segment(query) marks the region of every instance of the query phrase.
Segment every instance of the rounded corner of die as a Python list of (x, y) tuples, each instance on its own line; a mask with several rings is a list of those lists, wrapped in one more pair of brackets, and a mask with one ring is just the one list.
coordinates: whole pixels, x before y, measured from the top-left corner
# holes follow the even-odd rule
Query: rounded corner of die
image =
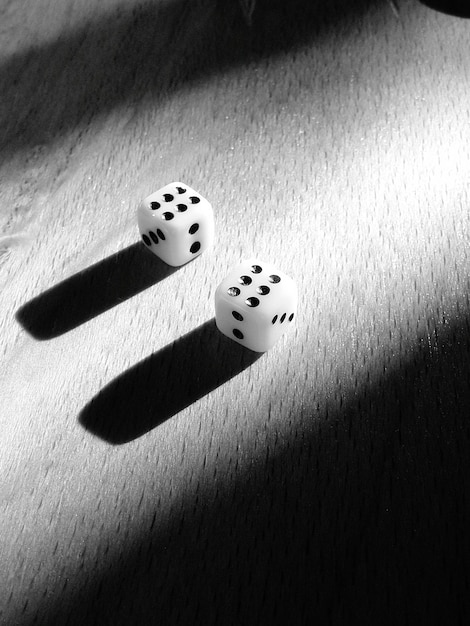
[(223, 282), (218, 284), (214, 292), (214, 297), (216, 301), (216, 304), (222, 297), (224, 293), (225, 287), (223, 283)]
[(141, 200), (137, 206), (136, 211), (137, 216), (139, 216), (143, 214), (147, 209), (149, 205), (149, 201), (147, 197), (142, 200)]

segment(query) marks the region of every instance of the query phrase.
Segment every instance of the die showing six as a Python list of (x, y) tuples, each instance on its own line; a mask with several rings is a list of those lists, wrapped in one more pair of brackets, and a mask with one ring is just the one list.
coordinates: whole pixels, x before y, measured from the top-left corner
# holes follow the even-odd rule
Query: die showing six
[(175, 182), (169, 184), (148, 196), (140, 204), (137, 211), (138, 224), (143, 242), (152, 252), (168, 265), (175, 266), (181, 266), (202, 253), (212, 245), (214, 236), (214, 218), (211, 204), (192, 188), (182, 182)]
[(264, 352), (270, 349), (287, 330), (295, 316), (297, 308), (297, 289), (293, 280), (271, 264), (255, 259), (251, 259), (243, 262), (232, 269), (219, 285), (215, 293), (215, 314), (217, 327), (223, 334), (248, 348), (257, 352)]
[[(255, 352), (264, 352), (271, 348), (287, 330), (294, 318), (297, 307), (297, 289), (293, 280), (271, 264), (254, 258), (243, 262), (233, 268), (217, 288), (215, 294), (215, 315), (217, 328), (225, 335)], [(148, 196), (140, 204), (137, 211), (138, 225), (144, 244), (163, 261), (172, 266), (181, 266), (200, 254), (212, 245), (214, 237), (214, 218), (211, 204), (193, 189), (184, 183), (174, 181)]]

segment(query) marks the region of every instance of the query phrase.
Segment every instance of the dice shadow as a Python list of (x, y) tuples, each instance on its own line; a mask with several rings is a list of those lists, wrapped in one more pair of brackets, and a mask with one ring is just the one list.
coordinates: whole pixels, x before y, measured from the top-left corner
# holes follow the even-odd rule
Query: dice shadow
[(153, 285), (163, 280), (175, 272), (178, 268), (168, 266), (145, 248), (142, 243), (136, 243), (77, 273), (42, 293), (20, 307), (16, 314), (16, 319), (35, 339), (44, 340), (55, 338), (77, 327)]
[(138, 438), (161, 424), (252, 365), (263, 354), (251, 351), (221, 334), (213, 318), (192, 331), (143, 360), (113, 380), (96, 395), (83, 409), (78, 418), (81, 425), (96, 436), (114, 445), (127, 443)]
[[(49, 594), (43, 577), (43, 594), (36, 593), (27, 607), (28, 624), (64, 625), (103, 624), (121, 625), (162, 623), (168, 626), (185, 624), (237, 626), (241, 624), (378, 624), (382, 626), (467, 623), (470, 612), (468, 550), (470, 474), (469, 436), (470, 374), (470, 317), (463, 312), (459, 319), (438, 327), (432, 323), (404, 347), (398, 366), (384, 369), (349, 395), (339, 379), (321, 406), (306, 387), (296, 404), (299, 412), (292, 413), (293, 398), (274, 408), (286, 419), (284, 438), (274, 423), (267, 423), (263, 442), (259, 447), (235, 428), (229, 452), (220, 458), (216, 447), (181, 456), (186, 482), (175, 503), (174, 492), (162, 488), (158, 479), (169, 480), (161, 470), (171, 460), (171, 434), (167, 438), (162, 464), (156, 470), (138, 453), (133, 460), (137, 475), (126, 477), (142, 494), (129, 519), (127, 509), (108, 501), (106, 510), (96, 508), (96, 498), (82, 503), (82, 513), (106, 521), (88, 544), (101, 558), (79, 559), (71, 552), (67, 563), (71, 583)], [(99, 487), (102, 493), (115, 489), (107, 476)], [(226, 435), (214, 427), (214, 441)], [(293, 376), (304, 377), (301, 365)], [(82, 540), (87, 541), (85, 525), (81, 528)], [(374, 361), (368, 365), (378, 373)]]

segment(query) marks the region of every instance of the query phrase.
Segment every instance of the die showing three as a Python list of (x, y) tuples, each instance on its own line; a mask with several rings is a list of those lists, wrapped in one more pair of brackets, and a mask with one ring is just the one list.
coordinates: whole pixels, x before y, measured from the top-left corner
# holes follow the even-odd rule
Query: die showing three
[[(248, 348), (257, 352), (263, 352), (271, 348), (286, 331), (295, 317), (297, 305), (297, 289), (293, 280), (274, 266), (256, 259), (250, 259), (233, 268), (217, 288), (215, 294), (215, 314), (217, 327), (223, 334)], [(154, 254), (171, 266), (183, 265), (203, 252), (212, 245), (214, 237), (214, 218), (211, 204), (193, 189), (184, 183), (174, 181), (148, 196), (140, 204), (137, 211), (139, 229), (144, 243)]]

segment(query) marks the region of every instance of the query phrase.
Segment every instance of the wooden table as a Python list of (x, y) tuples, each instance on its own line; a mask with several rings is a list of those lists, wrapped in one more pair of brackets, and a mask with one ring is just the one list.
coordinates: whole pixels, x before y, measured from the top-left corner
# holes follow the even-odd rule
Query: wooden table
[[(435, 11), (414, 0), (346, 2), (259, 1), (250, 27), (235, 3), (204, 0), (126, 0), (12, 0), (1, 5), (0, 117), (1, 199), (0, 538), (1, 624), (245, 625), (250, 624), (469, 624), (470, 584), (470, 321), (470, 21)], [(232, 265), (253, 255), (274, 262), (297, 281), (301, 298), (296, 326), (270, 351), (260, 356), (221, 336), (214, 325), (213, 291)], [(141, 198), (174, 179), (188, 183), (212, 201), (218, 235), (213, 249), (178, 270), (164, 265), (139, 242), (135, 211)]]

